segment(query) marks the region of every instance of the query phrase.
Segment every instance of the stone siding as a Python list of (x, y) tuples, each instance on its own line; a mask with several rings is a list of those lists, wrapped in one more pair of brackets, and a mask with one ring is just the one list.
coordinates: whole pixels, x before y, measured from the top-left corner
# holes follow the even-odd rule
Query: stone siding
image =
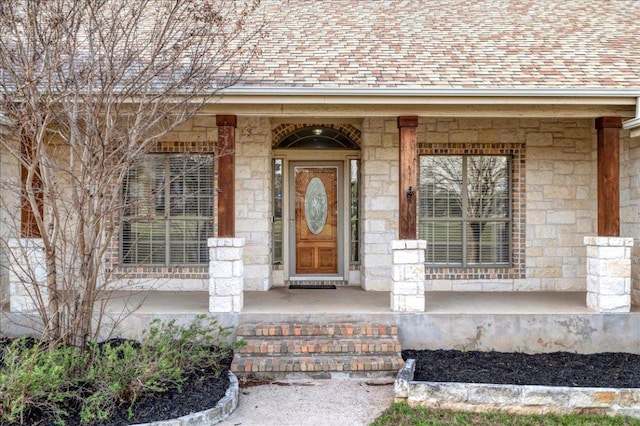
[(269, 119), (256, 117), (238, 117), (238, 126), (236, 130), (236, 142), (235, 173), (236, 177), (235, 190), (236, 224), (235, 222), (236, 237), (245, 239), (244, 254), (244, 289), (250, 291), (261, 291), (270, 289), (271, 259), (271, 205), (272, 201), (271, 174), (271, 136)]
[(368, 118), (363, 121), (363, 140), (361, 166), (361, 217), (363, 230), (361, 280), (363, 288), (367, 290), (387, 291), (391, 290), (392, 262), (391, 242), (398, 237), (399, 210), (398, 201), (398, 190), (399, 172), (398, 163), (399, 137), (396, 118)]
[(631, 256), (631, 303), (634, 305), (640, 305), (640, 137), (630, 138), (629, 130), (622, 130), (621, 136), (620, 203), (620, 219), (621, 237), (630, 237), (634, 238), (634, 245)]
[(586, 290), (586, 249), (583, 243), (584, 236), (594, 235), (597, 231), (597, 201), (596, 133), (593, 120), (562, 120), (540, 120), (536, 133), (528, 133), (526, 137), (527, 148), (527, 282), (525, 286), (533, 290), (558, 291)]
[(418, 131), (418, 143), (459, 144), (524, 144), (526, 151), (526, 196), (522, 208), (526, 209), (524, 235), (519, 235), (526, 240), (525, 278), (507, 279), (452, 279), (427, 281), (427, 290), (452, 291), (584, 291), (586, 287), (586, 252), (582, 237), (596, 233), (596, 135), (593, 119), (508, 119), (504, 118), (470, 119), (422, 119)]
[[(525, 242), (524, 276), (503, 278), (497, 272), (495, 278), (433, 279), (426, 281), (426, 290), (443, 291), (584, 291), (586, 287), (586, 249), (583, 243), (584, 236), (595, 235), (597, 222), (596, 149), (596, 133), (593, 119), (421, 118), (417, 130), (418, 144), (458, 147), (465, 145), (488, 144), (502, 145), (521, 144), (526, 151), (523, 168), (527, 170), (519, 185), (527, 195), (516, 205), (525, 212), (517, 225), (523, 230), (513, 237)], [(398, 132), (396, 118), (365, 118), (363, 126), (362, 169), (362, 215), (364, 231), (362, 253), (362, 284), (366, 290), (390, 290), (392, 273), (391, 241), (397, 237), (398, 211)]]

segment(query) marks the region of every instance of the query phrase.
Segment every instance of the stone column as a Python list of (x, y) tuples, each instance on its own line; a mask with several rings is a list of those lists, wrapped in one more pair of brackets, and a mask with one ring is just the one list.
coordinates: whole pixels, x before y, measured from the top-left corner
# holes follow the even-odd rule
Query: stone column
[(633, 245), (633, 238), (609, 237), (599, 237), (589, 236), (584, 238), (584, 242), (587, 247), (587, 308), (599, 312), (629, 312), (631, 303), (631, 252)]
[(424, 267), (425, 257), (426, 241), (422, 240), (393, 240), (392, 245), (393, 271), (391, 297), (391, 309), (396, 312), (423, 312), (425, 308), (425, 265)]
[(243, 305), (243, 292), (244, 288), (243, 271), (244, 267), (243, 262), (243, 249), (245, 242), (244, 238), (208, 238), (208, 245), (210, 252), (209, 275), (209, 312), (241, 312)]
[(9, 288), (10, 312), (37, 312), (38, 307), (47, 307), (49, 302), (48, 294), (45, 251), (42, 239), (36, 238), (24, 238), (22, 239), (12, 239), (8, 240), (9, 250), (8, 260), (9, 264)]

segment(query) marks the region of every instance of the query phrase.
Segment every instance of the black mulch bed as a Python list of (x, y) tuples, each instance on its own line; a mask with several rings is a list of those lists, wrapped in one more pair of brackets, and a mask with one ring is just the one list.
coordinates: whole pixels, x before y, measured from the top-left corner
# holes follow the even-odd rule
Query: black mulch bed
[(155, 421), (171, 419), (212, 408), (224, 397), (229, 384), (227, 370), (224, 370), (219, 378), (211, 377), (200, 380), (194, 377), (188, 382), (183, 385), (183, 389), (181, 393), (176, 390), (148, 395), (137, 401), (134, 408), (135, 414), (133, 419), (128, 418), (127, 406), (119, 407), (114, 417), (108, 422), (97, 424), (101, 426), (122, 426), (139, 423), (150, 423)]
[(401, 356), (405, 359), (416, 358), (416, 366), (414, 380), (422, 381), (530, 385), (590, 387), (640, 388), (640, 355), (625, 353), (602, 353), (586, 355), (564, 352), (537, 354), (467, 351), (444, 350), (403, 350)]

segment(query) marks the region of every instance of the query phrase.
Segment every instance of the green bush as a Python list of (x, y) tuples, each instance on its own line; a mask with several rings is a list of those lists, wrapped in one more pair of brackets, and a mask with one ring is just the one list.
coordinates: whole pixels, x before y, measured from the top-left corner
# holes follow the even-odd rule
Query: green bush
[(67, 402), (75, 398), (75, 379), (73, 375), (78, 372), (78, 366), (82, 364), (82, 357), (76, 350), (58, 345), (50, 347), (41, 343), (34, 343), (24, 338), (13, 341), (2, 353), (3, 368), (0, 372), (0, 420), (15, 423), (24, 423), (26, 417), (31, 413), (35, 413), (52, 418), (59, 424), (68, 414), (65, 408)]
[(119, 341), (100, 344), (92, 342), (82, 351), (76, 349), (42, 344), (29, 345), (25, 339), (17, 340), (5, 348), (2, 359), (4, 366), (0, 371), (0, 422), (17, 423), (23, 424), (27, 415), (37, 412), (59, 424), (63, 424), (70, 414), (67, 407), (78, 406), (81, 424), (89, 424), (110, 418), (118, 406), (126, 405), (132, 418), (135, 410), (135, 402), (145, 393), (166, 391), (170, 389), (182, 390), (182, 385), (191, 378), (200, 377), (204, 371), (209, 376), (218, 376), (222, 370), (221, 360), (232, 354), (233, 347), (224, 341), (231, 331), (219, 325), (216, 319), (202, 315), (186, 326), (177, 325), (175, 320), (164, 323), (158, 320), (153, 321), (149, 330), (144, 333), (141, 342)]

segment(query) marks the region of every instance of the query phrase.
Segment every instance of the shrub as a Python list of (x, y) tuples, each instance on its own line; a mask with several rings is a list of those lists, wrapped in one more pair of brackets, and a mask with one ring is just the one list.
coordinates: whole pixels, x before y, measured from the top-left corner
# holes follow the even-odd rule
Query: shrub
[(34, 344), (27, 339), (23, 338), (14, 341), (4, 348), (2, 355), (2, 368), (0, 372), (0, 419), (7, 422), (18, 423), (24, 423), (27, 417), (34, 415), (52, 418), (55, 422), (59, 423), (69, 414), (65, 408), (69, 401), (75, 398), (75, 382), (74, 373), (78, 373), (78, 366), (83, 363), (81, 355), (74, 348), (66, 348), (59, 345), (50, 346), (39, 343)]
[(175, 320), (164, 323), (158, 320), (153, 321), (149, 330), (143, 334), (141, 342), (125, 340), (110, 341), (100, 344), (91, 341), (83, 351), (58, 345), (48, 345), (44, 343), (30, 343), (25, 339), (19, 339), (6, 346), (2, 354), (3, 367), (0, 371), (0, 422), (24, 424), (29, 417), (48, 420), (62, 425), (70, 418), (79, 418), (82, 424), (90, 424), (109, 419), (116, 408), (123, 405), (127, 407), (130, 417), (134, 415), (135, 403), (145, 393), (164, 392), (170, 389), (182, 390), (182, 386), (188, 379), (198, 377), (203, 373), (218, 376), (222, 370), (221, 361), (232, 354), (233, 346), (226, 343), (225, 339), (230, 333), (230, 329), (220, 326), (216, 319), (202, 315), (186, 326), (177, 325)]
[(93, 391), (86, 399), (81, 410), (81, 418), (83, 423), (109, 418), (115, 407), (120, 404), (129, 404), (129, 413), (133, 416), (135, 401), (143, 394), (149, 392), (164, 392), (171, 388), (182, 390), (182, 384), (191, 377), (196, 376), (205, 371), (218, 377), (222, 369), (219, 361), (233, 349), (224, 340), (230, 333), (229, 329), (218, 325), (216, 318), (199, 315), (187, 326), (177, 326), (175, 319), (164, 323), (156, 319), (152, 321), (150, 329), (144, 333), (141, 343), (127, 341), (116, 344), (93, 345), (94, 360), (87, 376), (87, 381), (93, 384)]

